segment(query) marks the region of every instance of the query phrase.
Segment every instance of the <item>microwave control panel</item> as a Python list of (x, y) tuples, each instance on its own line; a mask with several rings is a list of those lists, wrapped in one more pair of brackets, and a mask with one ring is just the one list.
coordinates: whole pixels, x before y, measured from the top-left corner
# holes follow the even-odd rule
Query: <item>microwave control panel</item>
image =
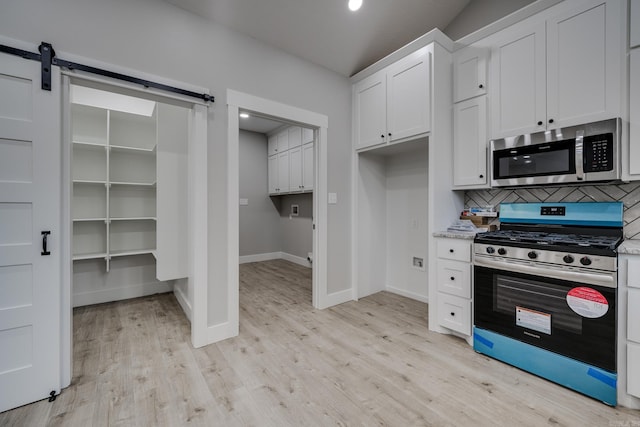
[(613, 161), (614, 157), (613, 152), (613, 134), (609, 133), (608, 134), (585, 136), (583, 140), (584, 146), (584, 172), (594, 172), (609, 171), (613, 170)]

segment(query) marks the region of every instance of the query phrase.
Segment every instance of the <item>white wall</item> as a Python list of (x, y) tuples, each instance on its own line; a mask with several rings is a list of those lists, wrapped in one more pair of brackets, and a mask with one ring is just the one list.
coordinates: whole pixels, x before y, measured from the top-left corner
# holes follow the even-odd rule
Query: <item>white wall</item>
[[(427, 230), (428, 184), (428, 147), (426, 143), (411, 151), (387, 157), (386, 162), (386, 204), (387, 276), (386, 285), (388, 290), (422, 301), (428, 301), (428, 280), (426, 268), (428, 235)], [(418, 269), (413, 267), (413, 257), (423, 258), (423, 269)]]
[[(313, 251), (313, 197), (312, 193), (288, 195), (279, 197), (280, 201), (280, 233), (282, 240), (281, 252), (306, 259), (308, 253)], [(298, 205), (299, 209), (298, 216), (291, 216), (291, 205)]]
[(531, 3), (536, 0), (472, 0), (449, 24), (443, 31), (447, 35), (453, 40), (457, 40), (485, 26), (490, 24), (503, 17)]
[(268, 194), (267, 165), (267, 138), (265, 134), (240, 130), (239, 137), (239, 197), (248, 201), (248, 205), (239, 205), (239, 255), (243, 256), (278, 252), (282, 250), (282, 236), (280, 230), (280, 217), (279, 212), (280, 198), (276, 197), (271, 198)]
[(38, 45), (42, 41), (51, 42), (61, 58), (68, 53), (208, 88), (217, 100), (210, 110), (208, 127), (210, 211), (208, 326), (227, 322), (226, 231), (226, 158), (225, 145), (227, 136), (226, 89), (230, 88), (326, 115), (329, 119), (328, 140), (329, 191), (339, 193), (339, 204), (328, 206), (328, 293), (350, 288), (350, 243), (349, 239), (351, 100), (350, 83), (347, 78), (272, 48), (252, 38), (237, 34), (164, 2), (156, 0), (23, 0), (3, 2), (0, 17), (0, 36), (9, 37)]

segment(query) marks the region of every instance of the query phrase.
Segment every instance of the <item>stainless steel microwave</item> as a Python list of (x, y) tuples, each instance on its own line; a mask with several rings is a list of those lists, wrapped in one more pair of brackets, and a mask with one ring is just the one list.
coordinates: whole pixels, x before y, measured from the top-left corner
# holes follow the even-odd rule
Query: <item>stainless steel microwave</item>
[(607, 181), (615, 181), (620, 179), (620, 138), (621, 120), (617, 118), (603, 121), (506, 138), (491, 140), (491, 153), (492, 187), (505, 187)]

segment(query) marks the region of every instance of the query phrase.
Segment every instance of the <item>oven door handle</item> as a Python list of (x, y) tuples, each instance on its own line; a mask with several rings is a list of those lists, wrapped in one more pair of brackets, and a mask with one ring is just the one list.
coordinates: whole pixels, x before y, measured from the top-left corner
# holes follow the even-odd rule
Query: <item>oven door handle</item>
[(616, 273), (594, 273), (565, 270), (548, 264), (533, 266), (512, 260), (505, 261), (501, 259), (492, 258), (489, 260), (481, 256), (476, 255), (474, 258), (474, 266), (478, 266), (511, 272), (521, 273), (536, 276), (559, 279), (584, 284), (588, 284), (610, 288), (617, 288), (617, 284)]

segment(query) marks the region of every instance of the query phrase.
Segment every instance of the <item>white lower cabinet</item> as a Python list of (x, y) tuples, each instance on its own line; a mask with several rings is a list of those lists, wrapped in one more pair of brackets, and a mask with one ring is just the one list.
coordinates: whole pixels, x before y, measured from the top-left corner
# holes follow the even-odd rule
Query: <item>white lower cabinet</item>
[[(627, 302), (626, 307), (627, 317), (626, 321), (627, 327), (626, 333), (627, 347), (627, 393), (633, 396), (640, 398), (640, 256), (626, 256), (626, 270), (622, 276), (623, 281), (626, 277), (626, 283), (620, 283), (623, 288), (626, 284), (627, 290)], [(622, 265), (624, 270), (625, 263), (623, 259)]]
[(437, 251), (437, 285), (438, 289), (437, 316), (439, 325), (468, 337), (472, 335), (472, 271), (471, 258), (472, 240), (449, 238), (438, 238), (436, 245)]

